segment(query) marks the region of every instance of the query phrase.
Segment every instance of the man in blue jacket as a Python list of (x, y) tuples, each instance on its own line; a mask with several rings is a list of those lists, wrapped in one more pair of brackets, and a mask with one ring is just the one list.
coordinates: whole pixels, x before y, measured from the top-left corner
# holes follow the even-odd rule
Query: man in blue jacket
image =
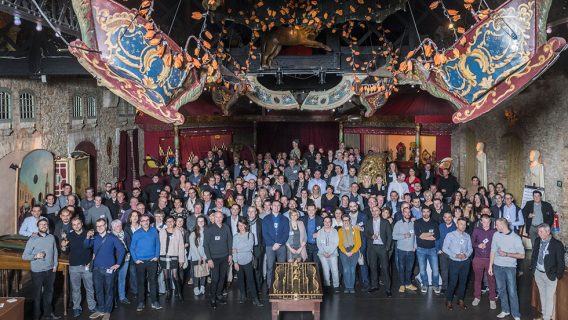
[(94, 235), (94, 231), (90, 230), (84, 242), (84, 248), (93, 248), (93, 260), (91, 261), (93, 272), (93, 280), (95, 292), (95, 298), (97, 303), (96, 312), (89, 317), (91, 319), (96, 319), (102, 316), (104, 320), (108, 320), (112, 311), (114, 303), (115, 283), (115, 272), (120, 267), (125, 255), (125, 249), (121, 242), (114, 234), (107, 232), (107, 223), (105, 218), (99, 218), (95, 223), (97, 235)]
[(160, 249), (160, 245), (158, 233), (155, 228), (150, 226), (150, 217), (145, 214), (140, 217), (141, 228), (134, 232), (130, 248), (131, 259), (135, 260), (138, 289), (138, 305), (136, 310), (140, 312), (145, 308), (145, 289), (146, 277), (149, 283), (151, 304), (152, 309), (158, 310), (162, 308), (158, 301), (157, 292), (157, 272)]
[(316, 213), (317, 209), (315, 204), (311, 203), (307, 205), (307, 215), (301, 217), (300, 219), (303, 221), (306, 231), (307, 242), (306, 247), (308, 256), (306, 261), (315, 262), (319, 266), (318, 250), (317, 241), (317, 234), (319, 230), (323, 227), (323, 218)]
[(275, 262), (286, 262), (286, 247), (285, 245), (288, 239), (290, 230), (289, 219), (280, 214), (280, 209), (281, 205), (279, 201), (272, 201), (271, 214), (267, 215), (263, 220), (262, 229), (262, 233), (266, 248), (266, 268), (267, 290), (272, 284), (272, 273)]

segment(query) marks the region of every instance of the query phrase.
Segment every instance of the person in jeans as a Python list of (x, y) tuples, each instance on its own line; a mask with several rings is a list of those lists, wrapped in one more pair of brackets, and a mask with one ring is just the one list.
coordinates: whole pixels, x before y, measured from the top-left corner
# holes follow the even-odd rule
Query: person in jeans
[(338, 231), (339, 244), (338, 247), (340, 250), (340, 257), (343, 270), (344, 293), (355, 293), (355, 272), (360, 253), (361, 245), (361, 238), (359, 230), (351, 225), (351, 217), (346, 213), (342, 218), (343, 226)]
[(421, 286), (421, 292), (426, 294), (429, 283), (427, 271), (427, 263), (429, 263), (432, 273), (432, 284), (434, 287), (434, 292), (438, 295), (441, 291), (439, 284), (438, 259), (435, 244), (436, 240), (440, 238), (438, 223), (430, 218), (430, 208), (424, 207), (422, 210), (422, 218), (415, 221), (414, 224), (414, 230), (416, 235), (417, 247), (416, 253), (417, 255), (420, 272)]
[(501, 308), (501, 312), (496, 316), (499, 318), (504, 318), (511, 314), (515, 320), (521, 320), (520, 316), (519, 301), (517, 292), (516, 275), (516, 269), (517, 259), (524, 259), (525, 253), (521, 238), (509, 228), (508, 222), (506, 218), (500, 218), (496, 220), (496, 228), (498, 232), (495, 233), (491, 244), (491, 249), (489, 269), (489, 275), (495, 275)]
[(41, 308), (43, 304), (43, 319), (60, 319), (53, 312), (52, 304), (53, 296), (53, 286), (58, 264), (58, 253), (54, 236), (48, 233), (49, 229), (49, 223), (48, 218), (40, 217), (36, 225), (37, 229), (37, 233), (32, 235), (28, 240), (21, 258), (27, 261), (31, 261), (31, 274), (34, 297), (33, 320), (39, 320), (41, 317)]
[(232, 251), (234, 267), (237, 272), (238, 283), (240, 294), (239, 303), (244, 303), (247, 296), (247, 289), (253, 301), (253, 304), (260, 307), (264, 306), (260, 301), (258, 297), (258, 293), (255, 281), (252, 262), (253, 262), (254, 234), (251, 233), (249, 228), (248, 219), (244, 217), (240, 217), (237, 226), (238, 232), (233, 237)]
[(67, 234), (61, 241), (61, 251), (67, 253), (69, 258), (69, 278), (71, 286), (72, 299), (73, 303), (73, 317), (80, 317), (82, 311), (81, 302), (82, 298), (81, 289), (81, 282), (84, 285), (86, 294), (88, 309), (94, 314), (96, 306), (96, 301), (94, 297), (93, 280), (92, 273), (90, 270), (89, 264), (92, 258), (92, 250), (83, 248), (83, 244), (86, 237), (87, 232), (83, 230), (83, 223), (79, 217), (74, 217), (71, 222), (73, 231)]
[(157, 292), (157, 274), (158, 262), (160, 251), (160, 244), (158, 232), (155, 228), (150, 226), (150, 217), (144, 213), (140, 218), (140, 227), (133, 235), (130, 250), (131, 257), (135, 262), (137, 280), (138, 296), (138, 305), (136, 311), (140, 312), (144, 309), (146, 296), (144, 288), (147, 280), (149, 284), (149, 293), (152, 309), (158, 310), (162, 308), (158, 301)]
[[(193, 231), (190, 235), (189, 240), (189, 256), (191, 260), (194, 270), (197, 265), (206, 263), (206, 258), (205, 253), (203, 247), (204, 231), (206, 224), (206, 220), (205, 216), (201, 215), (196, 218), (196, 224)], [(205, 286), (207, 277), (198, 277), (194, 276), (193, 283), (195, 296), (203, 295), (205, 292)]]
[(542, 319), (547, 320), (553, 319), (556, 289), (558, 280), (562, 278), (565, 267), (565, 251), (562, 242), (552, 237), (550, 231), (550, 227), (546, 222), (537, 227), (538, 238), (536, 239), (532, 254), (532, 269), (534, 274), (534, 278), (539, 290), (540, 300), (542, 308)]
[(102, 316), (104, 320), (109, 320), (114, 305), (115, 281), (115, 273), (122, 263), (125, 255), (125, 250), (122, 244), (114, 234), (107, 232), (107, 226), (106, 219), (100, 218), (95, 223), (97, 235), (95, 235), (93, 230), (88, 231), (83, 245), (86, 250), (92, 248), (93, 252), (93, 259), (90, 263), (93, 271), (93, 280), (97, 304), (96, 311), (88, 318), (96, 319)]
[(286, 262), (286, 246), (289, 236), (289, 231), (290, 224), (288, 218), (280, 214), (281, 203), (277, 201), (273, 201), (271, 207), (271, 213), (264, 218), (262, 224), (262, 235), (264, 240), (266, 251), (265, 249), (266, 259), (266, 279), (267, 291), (272, 285), (272, 275), (275, 262)]
[(470, 266), (470, 262), (469, 258), (473, 252), (472, 244), (470, 236), (466, 231), (467, 223), (466, 218), (460, 217), (457, 221), (457, 230), (448, 233), (444, 241), (442, 249), (449, 259), (449, 283), (448, 283), (446, 299), (447, 299), (446, 305), (449, 311), (453, 309), (452, 302), (455, 294), (458, 299), (458, 305), (463, 310), (467, 309), (464, 300), (466, 287)]
[(442, 291), (440, 292), (445, 292), (448, 286), (449, 268), (448, 269), (450, 258), (442, 249), (445, 238), (449, 233), (455, 231), (457, 227), (450, 212), (445, 212), (442, 217), (443, 222), (439, 224), (440, 237), (436, 241), (436, 250), (438, 255), (438, 259), (440, 268), (440, 274), (442, 281)]
[(223, 294), (224, 283), (227, 273), (229, 267), (232, 263), (232, 242), (233, 238), (229, 227), (223, 223), (224, 214), (219, 211), (212, 214), (213, 218), (213, 223), (205, 228), (203, 245), (206, 258), (211, 274), (211, 281), (210, 304), (211, 308), (216, 309), (217, 303), (226, 304), (227, 302)]
[(130, 254), (129, 250), (131, 242), (131, 235), (123, 230), (122, 223), (120, 219), (116, 219), (111, 222), (111, 230), (114, 235), (118, 238), (123, 245), (126, 251), (124, 260), (119, 269), (118, 274), (118, 298), (120, 303), (128, 305), (130, 302), (126, 296), (126, 279), (130, 266)]
[(319, 259), (323, 272), (323, 278), (324, 286), (329, 287), (330, 285), (330, 274), (333, 282), (333, 289), (335, 293), (339, 293), (338, 253), (339, 237), (337, 230), (332, 227), (332, 218), (328, 216), (323, 219), (323, 227), (317, 233), (317, 242)]
[(416, 246), (416, 238), (414, 230), (414, 222), (412, 219), (412, 213), (410, 208), (406, 207), (402, 210), (403, 219), (395, 223), (393, 230), (393, 240), (396, 240), (396, 256), (397, 268), (399, 275), (399, 280), (401, 284), (398, 292), (403, 293), (407, 290), (412, 291), (416, 291), (418, 288), (411, 283), (411, 279), (414, 266)]
[(496, 309), (496, 285), (495, 276), (487, 274), (489, 267), (490, 255), (493, 236), (496, 230), (490, 226), (492, 222), (490, 216), (486, 214), (481, 216), (479, 227), (475, 228), (472, 234), (472, 242), (474, 249), (474, 256), (472, 264), (474, 273), (474, 299), (472, 303), (473, 306), (478, 306), (481, 298), (482, 290), (481, 291), (484, 276), (486, 275), (489, 289), (490, 310)]

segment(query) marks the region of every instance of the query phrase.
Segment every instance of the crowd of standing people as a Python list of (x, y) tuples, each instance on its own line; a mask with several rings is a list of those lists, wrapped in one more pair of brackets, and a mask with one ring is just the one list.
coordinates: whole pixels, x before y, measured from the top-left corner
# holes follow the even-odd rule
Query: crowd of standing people
[(462, 187), (447, 168), (438, 174), (429, 162), (402, 172), (393, 161), (383, 176), (358, 176), (364, 156), (359, 150), (340, 145), (339, 150), (317, 150), (312, 143), (302, 155), (296, 140), (290, 153), (279, 153), (274, 159), (269, 152), (252, 160), (241, 160), (236, 154), (230, 162), (223, 150), (209, 152), (205, 158), (194, 157), (182, 167), (170, 166), (163, 177), (157, 175), (143, 188), (137, 179), (129, 190), (118, 190), (108, 182), (98, 195), (93, 188), (86, 189), (84, 199), (80, 199), (67, 184), (62, 195), (46, 195), (46, 204), (34, 205), (18, 233), (30, 237), (22, 257), (31, 261), (32, 281), (34, 288), (34, 319), (58, 319), (51, 306), (58, 255), (65, 252), (69, 258), (69, 269), (74, 317), (83, 313), (81, 288), (85, 289), (90, 318), (108, 320), (114, 308), (135, 298), (138, 312), (148, 307), (160, 311), (159, 295), (164, 294), (166, 300), (184, 300), (186, 284), (192, 286), (194, 296), (207, 295), (211, 309), (227, 302), (227, 289), (235, 279), (240, 293), (239, 302), (263, 306), (262, 297), (268, 294), (275, 262), (315, 262), (321, 271), (324, 288), (331, 294), (352, 294), (358, 289), (372, 294), (381, 288), (387, 298), (392, 296), (393, 274), (398, 275), (398, 293), (431, 291), (446, 297), (446, 309), (453, 310), (454, 299), (460, 309), (467, 309), (466, 286), (472, 271), (474, 290), (471, 306), (478, 306), (483, 292), (489, 291), (490, 309), (497, 309), (497, 298), (501, 308), (498, 318), (521, 316), (516, 282), (525, 252), (520, 236), (526, 231), (533, 245), (531, 268), (540, 291), (544, 320), (552, 319), (556, 284), (564, 269), (564, 246), (549, 233), (555, 212), (539, 191), (534, 191), (533, 198), (522, 209), (501, 183), (488, 183), (485, 188), (476, 176), (469, 186)]

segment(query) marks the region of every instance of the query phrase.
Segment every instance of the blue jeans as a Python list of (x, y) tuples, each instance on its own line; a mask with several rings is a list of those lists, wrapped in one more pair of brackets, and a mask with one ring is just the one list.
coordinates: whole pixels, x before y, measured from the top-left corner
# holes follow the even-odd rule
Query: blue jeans
[(402, 285), (406, 286), (411, 284), (411, 280), (413, 269), (415, 258), (415, 251), (405, 251), (396, 249), (396, 255), (397, 269), (399, 274), (399, 278)]
[(103, 313), (111, 313), (113, 308), (114, 300), (114, 283), (115, 273), (106, 273), (107, 268), (94, 267), (93, 270), (93, 282), (95, 291), (95, 295), (97, 304), (96, 310)]
[(137, 280), (136, 271), (136, 265), (132, 257), (129, 261), (129, 284), (131, 293), (136, 296), (138, 292)]
[[(360, 273), (361, 281), (363, 282), (363, 286), (365, 287), (369, 286), (370, 282), (369, 277), (369, 269), (367, 256), (365, 254), (364, 264), (360, 266)], [(366, 240), (362, 238), (362, 244), (360, 249), (359, 254), (363, 254), (367, 252), (366, 247)], [(363, 233), (364, 232), (360, 233), (363, 234)]]
[(277, 251), (273, 251), (271, 246), (266, 246), (265, 251), (266, 249), (266, 273), (267, 283), (266, 281), (267, 288), (270, 288), (272, 285), (273, 269), (276, 262), (286, 262), (286, 246), (282, 245)]
[(355, 273), (358, 260), (360, 252), (354, 254), (350, 257), (340, 252), (340, 258), (343, 268), (343, 280), (345, 289), (354, 289), (355, 283)]
[(420, 274), (421, 282), (423, 286), (427, 287), (429, 284), (428, 279), (428, 275), (426, 269), (428, 261), (432, 270), (432, 285), (438, 288), (439, 284), (439, 277), (438, 256), (435, 248), (431, 248), (427, 249), (418, 247), (416, 250), (416, 254), (418, 259)]
[(501, 312), (511, 313), (512, 317), (520, 317), (519, 301), (517, 293), (516, 274), (517, 271), (515, 267), (504, 267), (493, 265), (493, 271), (495, 276), (499, 298), (501, 305)]
[(118, 292), (119, 300), (122, 300), (126, 299), (126, 287), (125, 289), (126, 283), (126, 278), (128, 273), (129, 267), (129, 262), (123, 262), (123, 263), (119, 269), (117, 276), (118, 280)]

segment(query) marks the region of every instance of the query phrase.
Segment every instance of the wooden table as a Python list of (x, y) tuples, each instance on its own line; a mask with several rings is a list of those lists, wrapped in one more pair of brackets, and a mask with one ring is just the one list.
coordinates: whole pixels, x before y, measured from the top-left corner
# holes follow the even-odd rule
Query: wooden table
[[(9, 272), (13, 270), (25, 270), (29, 271), (31, 267), (30, 261), (26, 261), (21, 258), (22, 254), (21, 252), (1, 249), (0, 252), (0, 273), (2, 280), (0, 294), (3, 296), (9, 296)], [(63, 299), (64, 311), (64, 315), (67, 315), (68, 297), (68, 268), (69, 264), (67, 256), (60, 256), (59, 259), (57, 271), (62, 272), (64, 277)], [(16, 275), (16, 287), (19, 288), (19, 277)]]
[(272, 320), (277, 320), (281, 311), (291, 311), (293, 312), (304, 311), (312, 312), (315, 320), (320, 320), (320, 306), (323, 295), (320, 277), (318, 268), (315, 263), (277, 263), (274, 269), (274, 279), (270, 289), (269, 300), (271, 307)]
[[(0, 320), (24, 320), (24, 303), (25, 299), (23, 297), (11, 298), (4, 297), (0, 297), (0, 303), (4, 304), (2, 308), (0, 308)], [(17, 301), (10, 303), (6, 301), (9, 299), (17, 299)]]
[[(558, 281), (557, 286), (555, 298), (555, 320), (568, 320), (568, 270), (565, 270), (563, 277)], [(541, 310), (540, 297), (538, 288), (533, 278), (532, 284), (531, 301), (531, 305), (535, 308), (540, 312)]]

